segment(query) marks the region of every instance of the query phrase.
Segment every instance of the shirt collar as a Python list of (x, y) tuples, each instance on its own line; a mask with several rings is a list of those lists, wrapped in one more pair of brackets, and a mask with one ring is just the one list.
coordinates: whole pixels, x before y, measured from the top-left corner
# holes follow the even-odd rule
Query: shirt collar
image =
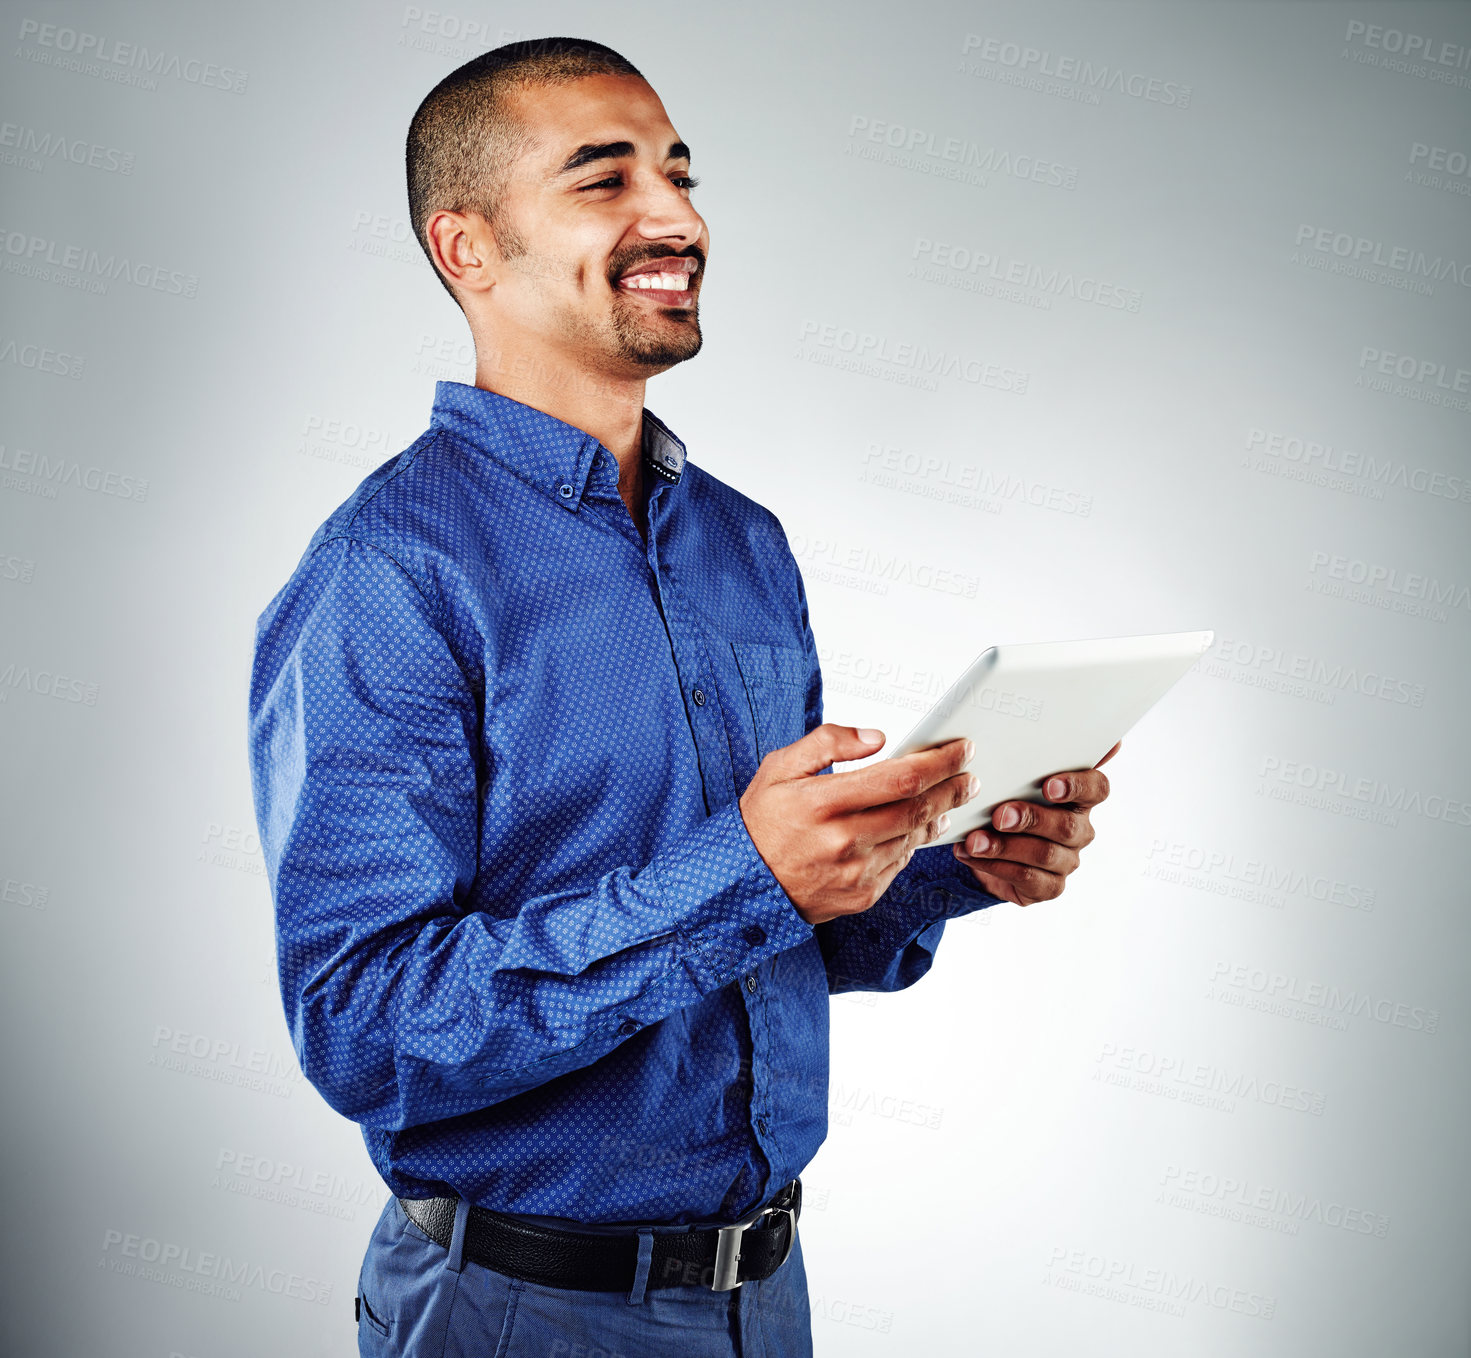
[[(603, 481), (616, 494), (618, 470), (617, 460), (595, 437), (551, 415), (492, 391), (457, 382), (437, 381), (431, 425), (443, 427), (570, 510), (577, 510), (589, 481)], [(643, 409), (642, 458), (645, 471), (670, 484), (679, 484), (684, 467), (686, 447), (651, 411)]]

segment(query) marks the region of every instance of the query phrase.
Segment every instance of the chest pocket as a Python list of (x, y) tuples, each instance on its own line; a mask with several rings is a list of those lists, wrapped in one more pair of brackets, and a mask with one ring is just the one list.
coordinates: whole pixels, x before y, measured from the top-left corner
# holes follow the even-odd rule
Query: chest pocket
[(757, 762), (773, 750), (793, 743), (805, 734), (805, 706), (808, 672), (805, 652), (797, 647), (755, 642), (730, 642), (749, 703), (755, 733)]

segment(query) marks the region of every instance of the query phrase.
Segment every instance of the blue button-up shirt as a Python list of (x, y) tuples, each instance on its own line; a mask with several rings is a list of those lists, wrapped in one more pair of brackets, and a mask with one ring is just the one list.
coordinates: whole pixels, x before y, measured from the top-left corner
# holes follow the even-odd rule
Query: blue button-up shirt
[(737, 802), (764, 755), (822, 722), (821, 677), (801, 574), (776, 515), (687, 460), (684, 445), (648, 410), (643, 417), (647, 542), (618, 494), (618, 461), (597, 439), (555, 418), (486, 390), (440, 381), (428, 431), (376, 471), (327, 519), (259, 621), (250, 696), (250, 749), (257, 816), (275, 906), (280, 992), (302, 1072), (335, 1110), (360, 1124), (371, 1157), (392, 1192), (406, 1198), (454, 1194), (502, 1212), (558, 1223), (703, 1225), (730, 1221), (761, 1204), (808, 1164), (827, 1134), (828, 995), (848, 989), (897, 990), (929, 969), (946, 920), (994, 903), (944, 845), (920, 848), (872, 910), (812, 926), (801, 917), (749, 838)]

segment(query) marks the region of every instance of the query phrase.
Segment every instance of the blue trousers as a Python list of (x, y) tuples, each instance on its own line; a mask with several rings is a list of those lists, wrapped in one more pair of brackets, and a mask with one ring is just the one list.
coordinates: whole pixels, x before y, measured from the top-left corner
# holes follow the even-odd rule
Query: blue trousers
[(360, 1356), (406, 1358), (682, 1358), (812, 1358), (811, 1321), (800, 1233), (785, 1263), (765, 1281), (749, 1281), (724, 1293), (697, 1284), (619, 1292), (589, 1292), (549, 1287), (508, 1277), (462, 1257), (465, 1210), (462, 1206), (450, 1249), (437, 1245), (408, 1218), (395, 1198), (389, 1197), (370, 1239), (358, 1282)]

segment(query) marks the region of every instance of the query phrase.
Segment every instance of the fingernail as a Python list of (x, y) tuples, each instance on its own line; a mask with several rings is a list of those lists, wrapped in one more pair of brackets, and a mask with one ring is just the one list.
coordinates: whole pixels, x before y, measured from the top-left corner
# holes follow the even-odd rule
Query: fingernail
[(1062, 779), (1055, 778), (1048, 780), (1045, 791), (1047, 795), (1054, 800), (1061, 799), (1066, 793), (1066, 784)]
[(948, 828), (950, 824), (950, 817), (948, 813), (942, 813), (937, 822), (937, 827), (938, 833), (943, 834)]
[(968, 763), (973, 758), (975, 751), (975, 742), (971, 739), (966, 739), (964, 746), (964, 755), (963, 764)]
[(1020, 820), (1020, 812), (1013, 806), (1008, 805), (1002, 808), (996, 815), (995, 820), (997, 827), (1004, 830), (1012, 827)]
[(965, 794), (967, 799), (973, 798), (979, 792), (980, 786), (980, 780), (977, 775), (972, 774), (968, 776), (965, 786)]
[(877, 744), (883, 740), (883, 733), (879, 730), (871, 728), (860, 728), (858, 731), (859, 738), (866, 743)]
[(990, 838), (983, 832), (977, 832), (972, 838), (970, 850), (971, 854), (981, 854), (987, 851), (990, 846)]

